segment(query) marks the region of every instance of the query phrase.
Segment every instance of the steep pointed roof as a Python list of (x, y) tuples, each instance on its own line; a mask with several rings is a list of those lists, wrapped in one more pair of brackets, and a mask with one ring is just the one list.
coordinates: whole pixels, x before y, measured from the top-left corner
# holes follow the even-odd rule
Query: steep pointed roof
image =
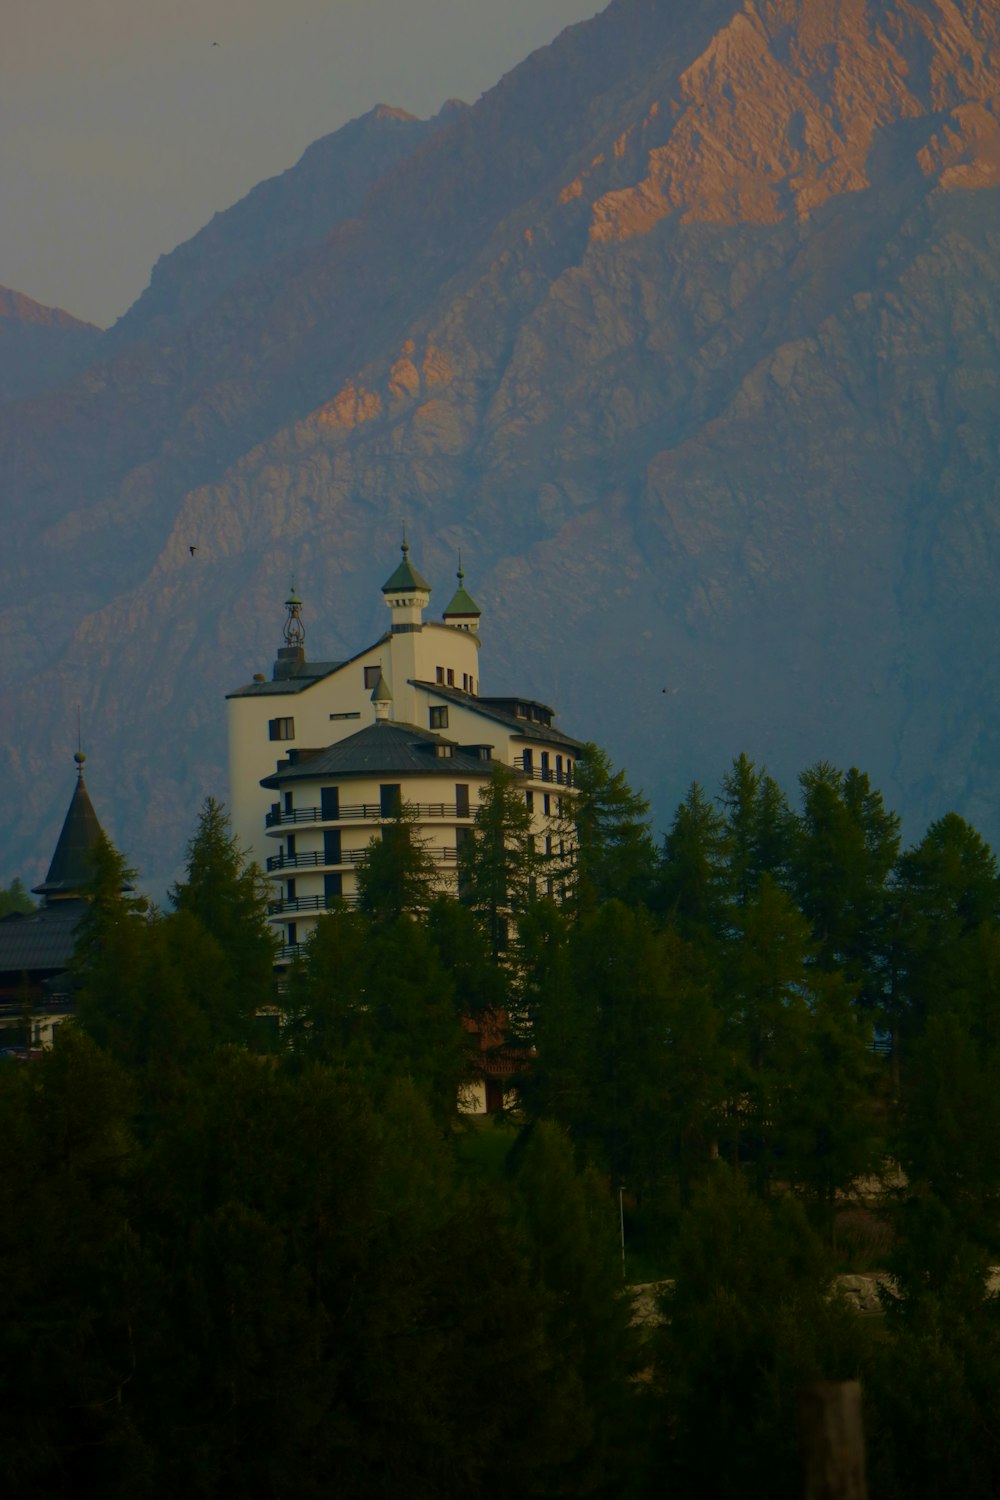
[(409, 561), (409, 544), (404, 540), (401, 547), (402, 560), (395, 570), (382, 586), (382, 593), (387, 594), (415, 590), (431, 592), (431, 587)]
[(443, 613), (443, 618), (446, 619), (450, 616), (457, 616), (466, 617), (473, 616), (477, 618), (481, 617), (481, 610), (466, 590), (464, 586), (464, 574), (460, 562), (457, 574), (458, 587)]
[(84, 782), (82, 769), (85, 758), (81, 752), (76, 753), (78, 779), (45, 881), (32, 889), (35, 894), (57, 898), (78, 894), (88, 883), (92, 874), (90, 855), (103, 832)]

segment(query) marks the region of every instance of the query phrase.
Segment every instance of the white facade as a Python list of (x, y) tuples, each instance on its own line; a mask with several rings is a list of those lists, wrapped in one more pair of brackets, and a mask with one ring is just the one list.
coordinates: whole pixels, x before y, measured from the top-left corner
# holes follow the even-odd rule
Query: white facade
[(528, 699), (481, 697), (479, 679), (479, 611), (460, 583), (441, 624), (423, 620), (431, 589), (409, 563), (405, 543), (402, 563), (382, 589), (391, 617), (387, 634), (345, 662), (309, 662), (305, 656), (300, 601), (289, 599), (284, 638), (270, 681), (261, 676), (228, 696), (230, 803), (234, 833), (274, 882), (273, 916), (282, 929), (284, 959), (292, 955), (326, 906), (355, 895), (357, 865), (400, 799), (417, 809), (417, 833), (440, 870), (442, 888), (455, 887), (458, 846), (473, 824), (480, 794), (498, 761), (520, 772), (541, 852), (558, 853), (563, 797), (569, 795), (579, 743), (552, 726), (552, 710)]

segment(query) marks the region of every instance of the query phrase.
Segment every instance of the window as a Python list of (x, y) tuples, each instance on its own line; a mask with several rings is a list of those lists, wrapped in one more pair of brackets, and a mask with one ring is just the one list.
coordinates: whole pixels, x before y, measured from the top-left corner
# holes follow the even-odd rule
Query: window
[(466, 818), (470, 816), (469, 784), (456, 784), (455, 788), (456, 810), (456, 816), (462, 818)]
[(342, 887), (343, 878), (340, 873), (326, 874), (324, 878), (324, 896), (327, 907), (343, 895)]
[(294, 739), (295, 735), (294, 722), (293, 717), (282, 717), (269, 720), (268, 725), (269, 740), (274, 741), (284, 741)]
[(533, 752), (527, 748), (523, 751), (522, 758), (522, 765), (525, 772), (531, 774), (533, 767)]
[(444, 684), (445, 680), (444, 668), (438, 665), (435, 669), (436, 678), (435, 679), (437, 683)]
[(454, 670), (449, 668), (447, 671), (447, 685), (454, 686)]
[(551, 816), (551, 795), (547, 793), (543, 795), (543, 807), (544, 815), (547, 817)]
[(399, 815), (402, 805), (400, 784), (382, 784), (380, 788), (380, 815), (384, 818), (391, 818)]
[(471, 679), (468, 673), (463, 673), (463, 690), (469, 693), (470, 689)]
[(292, 946), (296, 946), (298, 941), (297, 932), (297, 923), (291, 922), (287, 924), (287, 945)]
[(341, 840), (341, 830), (324, 830), (323, 863), (327, 865), (338, 865), (342, 863)]
[(549, 751), (541, 751), (541, 776), (544, 781), (550, 781), (551, 779)]
[(451, 758), (453, 753), (453, 746), (449, 744), (439, 744), (435, 746), (435, 754), (436, 758)]
[(293, 795), (291, 791), (286, 791), (283, 798), (284, 804), (284, 814), (289, 816), (293, 811)]
[(287, 835), (286, 844), (286, 855), (291, 860), (295, 858), (296, 854), (296, 834)]
[(448, 710), (447, 706), (431, 706), (429, 712), (430, 729), (444, 729), (448, 728)]
[(320, 792), (321, 800), (321, 821), (337, 821), (339, 817), (339, 787), (322, 787)]
[(533, 793), (530, 789), (525, 792), (525, 802), (529, 813), (533, 813), (534, 805), (534, 798)]
[(555, 763), (556, 767), (556, 780), (561, 784), (563, 780), (563, 764), (561, 755), (557, 755)]
[(358, 720), (360, 717), (360, 711), (349, 711), (345, 712), (331, 713), (328, 715), (330, 721), (351, 720)]
[(296, 899), (296, 881), (293, 877), (286, 882), (287, 887), (286, 894), (287, 900), (291, 901)]
[(366, 690), (371, 691), (376, 687), (381, 673), (381, 664), (364, 667), (364, 686)]

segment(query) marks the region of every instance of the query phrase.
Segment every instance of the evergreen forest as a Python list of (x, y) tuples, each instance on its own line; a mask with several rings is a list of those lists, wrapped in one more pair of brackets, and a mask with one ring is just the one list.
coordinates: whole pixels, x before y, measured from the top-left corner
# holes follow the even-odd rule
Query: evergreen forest
[[(871, 1500), (1000, 1494), (1000, 1304), (989, 1271), (1000, 1259), (1000, 881), (995, 855), (966, 821), (945, 813), (912, 848), (866, 774), (821, 763), (802, 773), (793, 797), (744, 755), (713, 794), (694, 784), (658, 841), (645, 803), (599, 749), (589, 745), (549, 837), (533, 839), (520, 781), (500, 766), (483, 796), (453, 897), (436, 893), (430, 863), (404, 807), (361, 865), (357, 900), (321, 917), (301, 956), (276, 985), (267, 885), (233, 840), (223, 807), (207, 801), (164, 911), (149, 907), (121, 853), (101, 843), (74, 962), (77, 1014), (37, 1062), (0, 1062), (0, 1487), (7, 1496), (239, 1500), (474, 1500), (491, 1495), (631, 1500), (802, 1496), (796, 1401), (815, 1379), (861, 1381)], [(509, 1108), (475, 1119), (459, 1109), (462, 1091), (502, 1034)], [(882, 1272), (879, 1310), (859, 1312), (837, 1277)], [(633, 1289), (642, 1283), (656, 1315), (637, 1318)]]

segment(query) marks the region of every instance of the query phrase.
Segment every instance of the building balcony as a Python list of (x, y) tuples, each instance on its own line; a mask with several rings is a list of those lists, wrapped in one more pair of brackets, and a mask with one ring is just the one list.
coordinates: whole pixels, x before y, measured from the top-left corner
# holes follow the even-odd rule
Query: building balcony
[(289, 915), (305, 912), (322, 912), (345, 906), (352, 907), (357, 905), (359, 898), (355, 895), (327, 896), (323, 894), (290, 898), (282, 898), (268, 903), (268, 914), (273, 917)]
[(554, 785), (570, 787), (574, 784), (572, 770), (559, 771), (532, 765), (525, 766), (523, 756), (515, 756), (513, 763), (514, 769), (528, 779)]
[[(384, 811), (380, 803), (342, 805), (335, 817), (325, 816), (321, 807), (302, 808), (291, 811), (271, 811), (266, 814), (265, 825), (270, 831), (296, 825), (317, 823), (331, 826), (346, 821), (370, 821), (378, 823), (392, 823), (395, 815)], [(431, 819), (471, 823), (475, 817), (472, 809), (459, 811), (456, 803), (415, 803), (405, 802), (405, 809), (421, 821)]]
[[(367, 848), (352, 850), (342, 850), (338, 860), (328, 860), (323, 850), (290, 855), (282, 853), (268, 857), (265, 868), (269, 874), (290, 870), (315, 869), (336, 870), (363, 862), (367, 856)], [(424, 852), (432, 860), (448, 863), (458, 861), (458, 850), (451, 848), (427, 848)]]

